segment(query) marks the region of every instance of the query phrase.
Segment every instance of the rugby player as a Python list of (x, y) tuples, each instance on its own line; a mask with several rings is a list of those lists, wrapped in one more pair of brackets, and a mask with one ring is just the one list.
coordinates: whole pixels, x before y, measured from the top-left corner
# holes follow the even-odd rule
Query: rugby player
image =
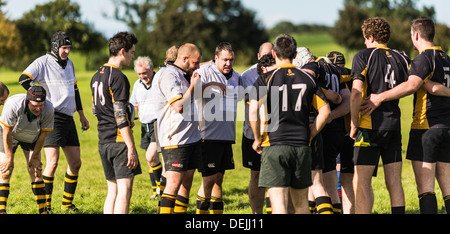
[(201, 121), (199, 122), (200, 132), (203, 140), (202, 144), (202, 166), (198, 169), (202, 174), (202, 184), (198, 192), (197, 207), (197, 214), (203, 214), (207, 213), (214, 214), (223, 214), (224, 207), (222, 191), (223, 178), (226, 170), (231, 170), (235, 168), (233, 156), (232, 146), (235, 142), (236, 134), (236, 117), (238, 93), (238, 87), (241, 77), (239, 73), (233, 70), (234, 60), (234, 51), (231, 44), (226, 42), (222, 42), (216, 47), (215, 54), (215, 58), (213, 62), (202, 65), (197, 72), (200, 76), (203, 90), (202, 111)]
[(360, 112), (360, 107), (363, 100), (370, 95), (383, 92), (392, 88), (407, 80), (408, 74), (409, 59), (404, 55), (387, 47), (390, 37), (390, 25), (385, 19), (378, 17), (366, 19), (361, 27), (367, 49), (359, 51), (354, 58), (352, 67), (353, 85), (351, 95), (351, 124), (350, 137), (355, 139), (354, 158), (355, 167), (353, 184), (355, 195), (355, 210), (356, 214), (372, 213), (374, 198), (371, 182), (373, 174), (381, 156), (384, 166), (386, 187), (390, 195), (392, 213), (405, 213), (405, 198), (401, 180), (402, 162), (402, 157), (400, 119), (400, 111), (397, 99), (385, 103), (370, 115), (366, 115)]
[(14, 160), (15, 152), (20, 144), (26, 158), (27, 166), (31, 181), (32, 190), (35, 196), (40, 214), (48, 214), (45, 202), (45, 187), (42, 175), (41, 150), (48, 132), (53, 130), (54, 113), (53, 106), (46, 98), (46, 92), (44, 88), (39, 86), (34, 86), (29, 89), (26, 94), (17, 94), (9, 98), (4, 107), (0, 120), (0, 213), (6, 213), (6, 209), (9, 192), (11, 178), (14, 167)]
[[(277, 69), (271, 72), (267, 79), (259, 77), (254, 85), (258, 94), (251, 96), (249, 117), (255, 140), (252, 148), (262, 155), (259, 185), (268, 189), (273, 214), (288, 213), (287, 197), (290, 193), (295, 213), (310, 213), (308, 206), (308, 187), (312, 185), (311, 172), (311, 151), (309, 145), (311, 141), (326, 124), (330, 111), (326, 98), (312, 77), (305, 72), (298, 69), (291, 62), (296, 56), (297, 43), (294, 38), (283, 33), (275, 41), (272, 54), (276, 61)], [(267, 113), (271, 116), (264, 132), (264, 139), (261, 135), (258, 114), (259, 106), (265, 99), (267, 103)], [(309, 114), (312, 108), (316, 108), (319, 113), (313, 125), (309, 125)], [(272, 96), (277, 90), (280, 95)], [(267, 86), (267, 92), (263, 91)]]
[(43, 174), (46, 188), (47, 204), (47, 209), (51, 212), (51, 201), (54, 177), (58, 164), (60, 153), (60, 147), (62, 148), (67, 160), (68, 166), (65, 174), (64, 191), (62, 206), (63, 209), (74, 211), (78, 210), (73, 203), (75, 193), (77, 185), (79, 171), (81, 166), (80, 145), (77, 130), (73, 117), (75, 110), (79, 114), (82, 130), (85, 131), (89, 129), (89, 123), (84, 114), (73, 63), (69, 57), (72, 43), (69, 36), (64, 32), (56, 32), (51, 39), (51, 51), (37, 59), (28, 66), (22, 74), (19, 79), (20, 84), (27, 90), (32, 86), (36, 84), (45, 88), (47, 92), (47, 98), (53, 105), (55, 111), (54, 122), (54, 131), (49, 133), (45, 142), (44, 147), (46, 158), (46, 165)]
[(109, 49), (110, 57), (107, 63), (102, 66), (94, 75), (91, 80), (91, 86), (93, 105), (93, 112), (96, 116), (98, 120), (99, 151), (108, 187), (108, 190), (103, 209), (104, 214), (128, 214), (132, 192), (134, 177), (142, 173), (131, 129), (134, 124), (134, 107), (128, 102), (130, 95), (130, 84), (128, 78), (122, 73), (121, 69), (126, 66), (130, 65), (134, 57), (135, 47), (138, 41), (134, 34), (126, 32), (120, 32), (109, 39)]
[(202, 57), (200, 49), (193, 44), (188, 43), (181, 46), (178, 50), (177, 58), (174, 63), (169, 63), (158, 71), (155, 76), (152, 85), (155, 92), (155, 108), (157, 111), (157, 126), (158, 138), (161, 148), (166, 174), (166, 185), (160, 201), (160, 214), (186, 213), (189, 202), (189, 195), (195, 170), (198, 168), (201, 160), (201, 138), (198, 126), (198, 122), (194, 117), (195, 113), (194, 102), (194, 87), (200, 86), (200, 78), (198, 74), (193, 72), (200, 67), (199, 66)]
[(414, 112), (406, 158), (412, 161), (413, 169), (415, 174), (421, 214), (436, 214), (438, 210), (434, 187), (437, 179), (444, 198), (447, 213), (450, 213), (450, 97), (450, 93), (448, 88), (450, 83), (450, 58), (440, 47), (434, 45), (435, 26), (433, 20), (424, 16), (411, 21), (411, 41), (420, 54), (412, 61), (408, 81), (403, 83), (392, 89), (377, 95), (372, 94), (368, 101), (364, 103), (363, 108), (370, 113), (374, 112), (385, 102), (403, 97), (414, 93)]
[(130, 103), (134, 105), (135, 110), (139, 113), (139, 119), (141, 123), (141, 141), (140, 145), (141, 149), (146, 150), (146, 158), (149, 169), (149, 175), (152, 186), (153, 193), (151, 197), (153, 199), (158, 199), (158, 192), (163, 168), (159, 158), (157, 147), (156, 137), (154, 127), (156, 124), (156, 112), (153, 106), (152, 99), (152, 91), (151, 87), (154, 74), (154, 69), (152, 61), (149, 57), (138, 57), (134, 63), (134, 71), (138, 74), (139, 78), (134, 84), (130, 99)]
[[(248, 192), (250, 205), (253, 213), (256, 214), (262, 214), (265, 194), (265, 188), (259, 188), (258, 183), (260, 167), (260, 162), (261, 156), (252, 149), (254, 138), (248, 117), (249, 105), (249, 99), (247, 94), (244, 98), (245, 106), (245, 120), (243, 123), (243, 133), (241, 146), (243, 166), (251, 170)], [(250, 88), (252, 88), (254, 83), (260, 74), (258, 74), (258, 62), (241, 74), (241, 82), (243, 87), (246, 91)], [(263, 56), (271, 53), (273, 46), (269, 41), (261, 45), (257, 56), (259, 62)], [(268, 66), (263, 63), (263, 67)], [(268, 198), (265, 200), (270, 202)], [(267, 205), (265, 209), (269, 209)]]

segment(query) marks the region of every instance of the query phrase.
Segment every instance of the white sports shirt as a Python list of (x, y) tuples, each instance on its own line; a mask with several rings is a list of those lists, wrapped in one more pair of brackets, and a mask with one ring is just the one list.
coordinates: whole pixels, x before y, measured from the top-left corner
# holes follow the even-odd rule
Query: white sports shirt
[(130, 99), (130, 103), (134, 105), (132, 106), (138, 107), (138, 112), (139, 118), (141, 123), (150, 123), (154, 120), (157, 119), (156, 110), (153, 103), (152, 98), (152, 91), (153, 93), (152, 87), (148, 88), (144, 85), (140, 79), (134, 83), (134, 84), (132, 92)]
[(169, 64), (166, 68), (161, 68), (156, 74), (152, 83), (153, 95), (155, 103), (154, 107), (157, 112), (157, 123), (158, 139), (161, 147), (166, 149), (169, 148), (175, 148), (199, 142), (201, 138), (198, 128), (198, 121), (194, 118), (196, 109), (192, 98), (190, 108), (184, 107), (183, 109), (183, 113), (176, 112), (171, 106), (172, 103), (183, 98), (183, 96), (190, 86), (189, 82), (185, 79), (183, 71), (179, 68)]
[(26, 68), (22, 74), (29, 76), (38, 85), (44, 87), (47, 93), (47, 98), (53, 105), (55, 112), (63, 113), (69, 116), (73, 116), (76, 110), (75, 93), (74, 85), (75, 85), (77, 81), (75, 76), (75, 72), (73, 62), (69, 59), (66, 67), (64, 70), (51, 55), (47, 54), (38, 58)]
[(31, 121), (28, 120), (26, 108), (26, 94), (17, 94), (10, 97), (5, 104), (0, 118), (1, 127), (4, 128), (4, 126), (11, 128), (13, 128), (12, 135), (17, 141), (28, 143), (32, 143), (36, 141), (41, 131), (52, 131), (54, 124), (54, 112), (52, 104), (47, 99), (45, 102), (44, 108), (39, 116)]
[(227, 79), (218, 69), (215, 63), (208, 63), (201, 66), (196, 72), (201, 76), (202, 86), (211, 82), (216, 82), (221, 83), (227, 86), (226, 94), (224, 96), (219, 88), (208, 88), (204, 90), (203, 97), (202, 113), (203, 113), (201, 121), (199, 122), (201, 135), (204, 140), (213, 140), (235, 142), (236, 134), (236, 118), (238, 94), (238, 89), (240, 81), (240, 74), (234, 70), (230, 79)]

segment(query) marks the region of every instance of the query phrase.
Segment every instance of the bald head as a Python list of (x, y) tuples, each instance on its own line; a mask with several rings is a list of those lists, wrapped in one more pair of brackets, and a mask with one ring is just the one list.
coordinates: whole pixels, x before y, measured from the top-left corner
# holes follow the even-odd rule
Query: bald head
[(178, 50), (177, 58), (174, 64), (179, 67), (185, 71), (189, 74), (192, 74), (193, 71), (199, 68), (199, 65), (201, 61), (202, 56), (201, 51), (196, 45), (189, 43), (185, 43), (187, 44), (182, 45)]
[(273, 48), (273, 44), (269, 42), (266, 42), (262, 44), (259, 49), (258, 56), (258, 60), (263, 56), (267, 54), (270, 54), (271, 53)]

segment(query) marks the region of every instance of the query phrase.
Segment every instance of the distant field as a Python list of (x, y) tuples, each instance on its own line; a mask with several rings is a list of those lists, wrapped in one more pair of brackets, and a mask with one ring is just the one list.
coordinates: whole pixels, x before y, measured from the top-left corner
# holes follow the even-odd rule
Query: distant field
[[(107, 187), (97, 149), (98, 142), (96, 125), (97, 121), (91, 110), (91, 97), (89, 85), (90, 80), (95, 71), (84, 71), (84, 69), (77, 69), (78, 84), (81, 92), (84, 109), (91, 126), (90, 130), (83, 133), (79, 132), (83, 164), (81, 168), (78, 186), (74, 202), (83, 214), (96, 214), (101, 213)], [(236, 169), (226, 173), (224, 183), (225, 214), (250, 214), (251, 210), (248, 201), (248, 195), (247, 191), (250, 172), (242, 167), (241, 152), (242, 122), (238, 122), (236, 142), (233, 148)], [(7, 211), (12, 214), (37, 214), (37, 206), (31, 191), (30, 180), (26, 170), (26, 166), (23, 154), (19, 149), (15, 159), (15, 168), (11, 182), (11, 192), (9, 197)], [(151, 192), (151, 184), (147, 173), (148, 169), (143, 150), (138, 149), (141, 165), (144, 173), (136, 177), (135, 180), (130, 212), (134, 214), (155, 214), (158, 201), (150, 200)], [(313, 34), (309, 35), (296, 35), (299, 46), (308, 46), (315, 55), (321, 56), (332, 50), (338, 50), (348, 53), (343, 48), (335, 44), (328, 34)], [(419, 208), (416, 187), (410, 162), (405, 159), (403, 169), (403, 183), (406, 199), (406, 213), (419, 213)], [(381, 214), (390, 214), (389, 196), (384, 185), (384, 175), (382, 166), (380, 166), (377, 177), (373, 179), (373, 186), (375, 194), (375, 200), (374, 213)], [(60, 206), (62, 200), (64, 173), (67, 167), (66, 160), (62, 152), (54, 184), (53, 205), (55, 213), (62, 213)], [(407, 142), (412, 113), (412, 97), (408, 97), (401, 100), (402, 118), (403, 149), (406, 149)], [(0, 69), (0, 80), (8, 85), (12, 95), (25, 92), (17, 82), (21, 72), (4, 71)], [(201, 182), (200, 176), (197, 172), (191, 193), (188, 212), (191, 214), (195, 213), (196, 194)], [(137, 122), (134, 131), (135, 142), (140, 143), (140, 123)], [(138, 78), (131, 69), (125, 72), (132, 85)], [(441, 191), (437, 189), (438, 204), (440, 208), (440, 213), (444, 213)], [(76, 68), (83, 61), (83, 57), (77, 53), (73, 55)], [(236, 67), (237, 72), (243, 72), (248, 67)], [(74, 115), (79, 130), (81, 128), (78, 119), (78, 114)]]

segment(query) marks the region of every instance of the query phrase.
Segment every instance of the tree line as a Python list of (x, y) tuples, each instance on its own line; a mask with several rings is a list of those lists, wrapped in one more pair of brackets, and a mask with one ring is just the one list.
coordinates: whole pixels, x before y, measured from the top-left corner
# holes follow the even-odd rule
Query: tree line
[[(180, 45), (186, 42), (197, 44), (203, 51), (203, 57), (207, 60), (214, 58), (214, 49), (219, 42), (224, 41), (230, 42), (235, 48), (237, 65), (247, 65), (256, 62), (256, 55), (259, 45), (281, 33), (297, 34), (313, 32), (330, 32), (335, 42), (351, 51), (356, 51), (364, 47), (361, 29), (362, 22), (369, 17), (382, 16), (389, 21), (393, 30), (389, 46), (412, 55), (416, 53), (410, 41), (410, 21), (420, 16), (427, 16), (435, 19), (435, 11), (433, 6), (418, 10), (417, 0), (345, 0), (343, 9), (339, 10), (339, 18), (334, 26), (302, 24), (295, 25), (291, 22), (281, 22), (270, 29), (266, 29), (253, 11), (244, 7), (240, 0), (110, 0), (115, 9), (113, 15), (106, 16), (126, 23), (130, 31), (136, 34), (140, 41), (137, 46), (137, 56), (143, 55), (151, 57), (156, 65), (164, 62), (165, 50), (173, 45)], [(0, 60), (0, 65), (15, 70), (21, 70), (33, 60), (50, 49), (49, 40), (55, 31), (66, 31), (72, 38), (74, 50), (83, 52), (87, 60), (85, 69), (94, 70), (108, 58), (107, 40), (101, 33), (94, 30), (93, 26), (82, 21), (79, 4), (71, 0), (55, 0), (39, 5), (16, 20), (10, 20), (2, 10), (8, 0), (0, 0)], [(450, 29), (445, 24), (436, 24), (437, 31), (435, 43), (448, 50), (450, 46)]]

